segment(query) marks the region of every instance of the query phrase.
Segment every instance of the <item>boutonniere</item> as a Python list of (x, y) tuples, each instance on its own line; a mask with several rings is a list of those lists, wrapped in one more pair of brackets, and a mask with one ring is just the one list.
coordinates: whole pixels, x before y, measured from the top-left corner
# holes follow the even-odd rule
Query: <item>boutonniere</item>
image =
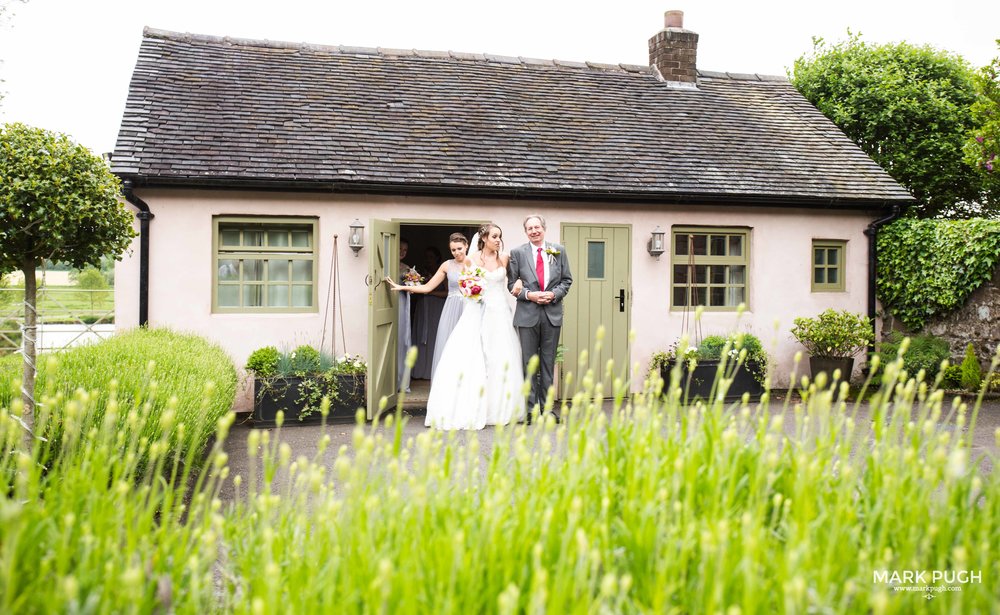
[(558, 256), (562, 252), (551, 247), (548, 247), (544, 249), (544, 252), (548, 255), (552, 257)]

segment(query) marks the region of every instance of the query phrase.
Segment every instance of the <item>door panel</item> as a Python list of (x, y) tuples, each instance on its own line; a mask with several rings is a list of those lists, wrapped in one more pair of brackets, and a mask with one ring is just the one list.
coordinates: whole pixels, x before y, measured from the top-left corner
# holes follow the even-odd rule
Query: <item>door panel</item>
[[(605, 398), (613, 395), (613, 380), (604, 374), (607, 361), (613, 358), (616, 375), (629, 375), (629, 340), (631, 301), (630, 257), (631, 253), (631, 227), (623, 225), (592, 225), (562, 224), (561, 237), (574, 274), (574, 283), (565, 301), (565, 313), (562, 342), (565, 347), (562, 373), (572, 372), (574, 383), (591, 367), (602, 379)], [(600, 353), (594, 357), (595, 332), (602, 324), (605, 328), (605, 335)], [(588, 365), (578, 365), (579, 352), (586, 349), (590, 355)], [(572, 393), (565, 388), (566, 377), (560, 377), (560, 396), (565, 397)]]
[(381, 398), (385, 397), (387, 401), (386, 409), (395, 408), (397, 401), (397, 373), (398, 308), (399, 294), (393, 292), (384, 280), (386, 276), (397, 279), (399, 275), (399, 223), (374, 219), (370, 221), (369, 280), (369, 318), (368, 351), (369, 365), (367, 395), (367, 418), (371, 420), (378, 416)]

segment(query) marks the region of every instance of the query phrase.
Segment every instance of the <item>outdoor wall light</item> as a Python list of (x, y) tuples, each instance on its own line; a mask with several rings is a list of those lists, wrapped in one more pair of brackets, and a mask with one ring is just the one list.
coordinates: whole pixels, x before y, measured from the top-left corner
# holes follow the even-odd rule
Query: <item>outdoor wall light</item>
[(660, 255), (664, 253), (664, 242), (665, 232), (658, 226), (651, 232), (651, 236), (647, 248), (650, 255), (658, 259), (659, 259)]
[(363, 234), (364, 226), (357, 217), (349, 226), (350, 230), (348, 241), (348, 246), (353, 250), (356, 257), (357, 257), (359, 252), (363, 247)]

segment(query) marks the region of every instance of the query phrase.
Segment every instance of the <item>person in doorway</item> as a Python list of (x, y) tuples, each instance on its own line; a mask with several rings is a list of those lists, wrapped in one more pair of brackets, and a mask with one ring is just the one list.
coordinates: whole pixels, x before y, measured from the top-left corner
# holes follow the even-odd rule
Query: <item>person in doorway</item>
[(469, 270), (481, 277), (476, 281), (482, 292), (476, 297), (461, 297), (465, 304), (462, 315), (445, 345), (435, 370), (427, 406), (426, 426), (444, 430), (481, 429), (487, 425), (506, 424), (519, 419), (524, 409), (522, 361), (520, 355), (520, 344), (512, 325), (513, 315), (507, 296), (506, 276), (508, 256), (502, 252), (502, 231), (497, 225), (489, 223), (480, 228), (478, 250)]
[(554, 379), (555, 359), (563, 318), (563, 301), (573, 282), (570, 265), (563, 246), (545, 241), (546, 223), (541, 215), (533, 214), (525, 217), (523, 227), (529, 242), (511, 251), (507, 269), (507, 287), (517, 300), (513, 323), (518, 332), (525, 371), (532, 355), (539, 356), (539, 370), (533, 375), (528, 402), (528, 419), (530, 423), (531, 414), (544, 405)]
[(461, 272), (471, 264), (467, 257), (468, 241), (462, 233), (453, 233), (449, 238), (449, 249), (453, 258), (441, 264), (435, 273), (426, 283), (415, 286), (406, 286), (398, 284), (391, 280), (388, 281), (393, 290), (409, 293), (427, 294), (435, 291), (443, 281), (447, 278), (447, 296), (437, 324), (430, 374), (432, 379), (445, 345), (461, 316), (466, 303), (459, 290), (458, 279)]

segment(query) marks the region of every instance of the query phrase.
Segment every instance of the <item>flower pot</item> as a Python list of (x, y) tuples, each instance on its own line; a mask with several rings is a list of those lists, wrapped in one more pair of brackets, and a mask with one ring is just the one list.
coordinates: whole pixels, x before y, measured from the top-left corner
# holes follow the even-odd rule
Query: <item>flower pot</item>
[[(681, 366), (681, 379), (679, 384), (685, 390), (685, 395), (688, 400), (700, 399), (707, 400), (711, 398), (713, 386), (717, 376), (720, 360), (702, 360), (691, 370), (688, 362), (684, 361)], [(725, 368), (726, 373), (732, 380), (723, 401), (732, 402), (740, 400), (745, 393), (749, 393), (752, 400), (759, 400), (760, 396), (765, 392), (762, 384), (755, 379), (754, 374), (760, 371), (760, 365), (755, 361), (748, 361), (734, 369), (735, 365), (734, 361), (728, 361)], [(671, 361), (661, 367), (661, 376), (666, 383), (670, 383), (671, 373), (676, 361)]]
[(319, 406), (324, 395), (331, 399), (327, 422), (353, 422), (358, 408), (366, 405), (365, 375), (336, 374), (300, 377), (254, 378), (254, 407), (252, 417), (254, 426), (274, 426), (278, 410), (284, 411), (284, 425), (303, 424), (317, 424), (323, 421)]
[(811, 373), (814, 380), (820, 372), (826, 372), (828, 379), (832, 379), (834, 371), (839, 369), (841, 374), (841, 380), (849, 382), (853, 373), (854, 361), (854, 357), (824, 357), (810, 356), (809, 360)]

